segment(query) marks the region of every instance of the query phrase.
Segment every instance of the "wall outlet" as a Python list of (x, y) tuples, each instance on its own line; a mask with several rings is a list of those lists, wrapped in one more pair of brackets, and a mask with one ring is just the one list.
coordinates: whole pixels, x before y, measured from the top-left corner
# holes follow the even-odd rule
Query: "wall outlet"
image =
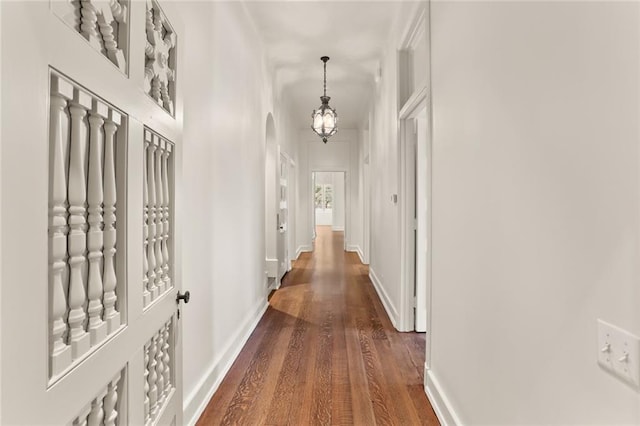
[(620, 328), (598, 319), (598, 362), (602, 368), (620, 379), (637, 388), (640, 387), (640, 338)]

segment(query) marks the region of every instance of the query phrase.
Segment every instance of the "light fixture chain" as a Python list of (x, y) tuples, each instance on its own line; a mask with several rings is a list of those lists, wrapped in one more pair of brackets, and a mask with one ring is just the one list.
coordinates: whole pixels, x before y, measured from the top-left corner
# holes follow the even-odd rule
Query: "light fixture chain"
[(326, 62), (328, 61), (324, 61), (324, 95), (326, 98)]

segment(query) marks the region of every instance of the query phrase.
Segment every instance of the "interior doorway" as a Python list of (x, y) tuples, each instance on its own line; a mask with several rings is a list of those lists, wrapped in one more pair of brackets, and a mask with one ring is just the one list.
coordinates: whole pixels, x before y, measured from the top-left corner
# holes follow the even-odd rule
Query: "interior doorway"
[(313, 235), (314, 241), (317, 234), (318, 227), (322, 226), (326, 229), (330, 228), (332, 232), (340, 232), (345, 233), (346, 229), (347, 216), (346, 211), (346, 173), (343, 171), (319, 171), (312, 173), (312, 191), (313, 195), (312, 200), (313, 206), (312, 211)]
[(402, 111), (401, 116), (401, 133), (402, 137), (401, 150), (401, 182), (403, 198), (401, 205), (401, 229), (402, 235), (401, 258), (404, 259), (402, 273), (401, 323), (399, 329), (406, 331), (428, 332), (428, 313), (431, 281), (431, 200), (431, 155), (426, 96), (418, 99), (413, 106)]
[(278, 202), (276, 207), (278, 228), (277, 233), (277, 256), (278, 262), (277, 281), (280, 282), (286, 273), (290, 270), (291, 264), (289, 260), (290, 256), (289, 221), (290, 221), (289, 196), (289, 170), (290, 158), (283, 152), (279, 153), (278, 174), (278, 180), (277, 184), (278, 190)]

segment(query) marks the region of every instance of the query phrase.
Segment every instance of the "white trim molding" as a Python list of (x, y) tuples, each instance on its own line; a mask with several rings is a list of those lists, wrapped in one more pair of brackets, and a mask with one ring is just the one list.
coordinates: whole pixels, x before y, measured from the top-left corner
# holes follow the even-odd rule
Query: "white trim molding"
[(184, 399), (184, 416), (185, 424), (194, 426), (201, 415), (215, 392), (228, 372), (253, 331), (268, 308), (268, 303), (262, 300), (248, 317), (245, 320), (222, 353), (220, 357), (213, 362), (206, 373), (193, 391)]
[(432, 370), (427, 368), (425, 363), (424, 372), (424, 386), (427, 397), (433, 408), (439, 421), (442, 426), (459, 426), (463, 425), (458, 415), (454, 409), (449, 399), (444, 392), (440, 383), (435, 376)]
[(280, 288), (281, 284), (281, 280), (274, 279), (272, 282), (272, 284), (268, 286), (267, 292), (269, 293), (272, 291), (274, 291)]
[(311, 246), (307, 245), (300, 245), (297, 249), (295, 257), (295, 259), (298, 259), (301, 253), (306, 252), (311, 252), (313, 251)]
[(355, 252), (357, 253), (361, 263), (363, 264), (367, 264), (364, 261), (364, 257), (363, 252), (359, 245), (350, 245), (347, 247), (347, 251), (350, 252)]
[(393, 304), (391, 300), (384, 289), (384, 287), (381, 282), (378, 278), (373, 268), (369, 267), (369, 276), (384, 307), (387, 314), (391, 321), (393, 326), (397, 329), (398, 319), (398, 314), (397, 310)]

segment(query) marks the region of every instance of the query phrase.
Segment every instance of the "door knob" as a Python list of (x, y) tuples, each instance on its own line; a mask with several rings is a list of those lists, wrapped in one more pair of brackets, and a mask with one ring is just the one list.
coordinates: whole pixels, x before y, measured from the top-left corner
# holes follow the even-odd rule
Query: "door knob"
[(191, 292), (187, 291), (183, 294), (179, 292), (177, 294), (176, 301), (178, 304), (181, 300), (185, 302), (183, 303), (189, 303), (190, 297), (190, 293)]

